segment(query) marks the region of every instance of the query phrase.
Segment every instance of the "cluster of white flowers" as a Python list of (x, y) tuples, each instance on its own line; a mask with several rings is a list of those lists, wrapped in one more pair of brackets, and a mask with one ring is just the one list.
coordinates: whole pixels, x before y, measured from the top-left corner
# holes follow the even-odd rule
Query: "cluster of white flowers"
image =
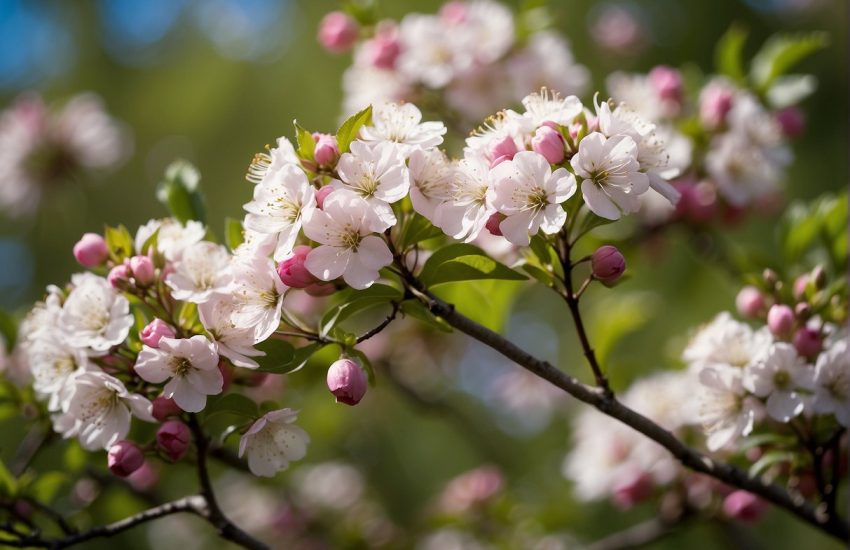
[(82, 172), (96, 171), (114, 168), (126, 158), (131, 148), (129, 133), (123, 125), (107, 114), (99, 97), (88, 92), (72, 98), (60, 108), (52, 112), (37, 94), (21, 96), (7, 109), (0, 114), (0, 207), (11, 217), (31, 216), (39, 206), (43, 194), (50, 187), (62, 184)]
[[(516, 102), (530, 92), (545, 86), (567, 93), (583, 94), (590, 81), (588, 69), (576, 63), (566, 40), (550, 30), (536, 30), (520, 40), (514, 14), (504, 5), (488, 0), (474, 0), (469, 2), (451, 1), (443, 6), (438, 14), (409, 13), (399, 21), (383, 20), (376, 25), (371, 37), (356, 45), (352, 65), (343, 76), (343, 88), (345, 95), (344, 110), (350, 114), (366, 104), (393, 101), (417, 101), (422, 95), (437, 92), (441, 101), (467, 122), (478, 120), (506, 105)], [(333, 47), (333, 41), (325, 46)]]

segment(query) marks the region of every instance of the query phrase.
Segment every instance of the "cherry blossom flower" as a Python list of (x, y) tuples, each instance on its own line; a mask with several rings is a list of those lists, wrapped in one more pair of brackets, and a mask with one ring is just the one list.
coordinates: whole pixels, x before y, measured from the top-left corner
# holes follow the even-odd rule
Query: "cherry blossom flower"
[(233, 262), (231, 266), (233, 281), (229, 294), (233, 297), (235, 308), (230, 318), (237, 327), (254, 329), (255, 343), (267, 339), (279, 326), (284, 295), (287, 288), (280, 279), (271, 260), (265, 257), (245, 257)]
[(571, 164), (577, 176), (583, 178), (581, 189), (586, 204), (595, 214), (608, 219), (617, 220), (623, 214), (637, 211), (640, 205), (638, 196), (649, 189), (649, 179), (646, 174), (640, 172), (640, 167), (637, 157), (637, 145), (631, 137), (624, 135), (619, 135), (609, 138), (598, 132), (592, 132), (579, 143), (579, 151), (571, 160)]
[(134, 322), (134, 318), (129, 309), (129, 303), (125, 297), (117, 293), (104, 278), (88, 273), (80, 273), (72, 277), (73, 288), (64, 303), (59, 321), (63, 327), (71, 344), (83, 348), (88, 348), (93, 355), (102, 354), (125, 340)]
[(259, 184), (276, 176), (277, 173), (287, 165), (300, 166), (300, 162), (293, 146), (289, 140), (285, 137), (281, 137), (276, 140), (277, 147), (268, 149), (269, 153), (259, 153), (255, 155), (252, 162), (249, 167), (246, 179), (252, 183)]
[(410, 103), (401, 104), (391, 103), (382, 103), (374, 106), (372, 114), (372, 125), (362, 127), (360, 131), (360, 140), (371, 145), (383, 142), (390, 142), (396, 144), (402, 156), (407, 159), (415, 149), (426, 149), (438, 146), (443, 142), (443, 136), (446, 132), (446, 126), (441, 122), (421, 122), (422, 116), (421, 111), (414, 105)]
[(253, 328), (238, 326), (232, 319), (236, 306), (232, 297), (225, 295), (218, 295), (199, 305), (198, 310), (200, 319), (215, 344), (218, 354), (228, 358), (235, 366), (254, 369), (260, 366), (251, 357), (266, 355), (253, 347), (257, 340)]
[(165, 282), (172, 290), (172, 295), (175, 300), (186, 301), (199, 304), (208, 301), (216, 293), (224, 291), (230, 283), (230, 273), (228, 269), (231, 260), (231, 256), (225, 247), (208, 241), (201, 241), (186, 248), (181, 255), (181, 259), (174, 264), (175, 271), (167, 276)]
[(83, 350), (69, 345), (62, 339), (45, 337), (40, 339), (36, 344), (25, 348), (26, 362), (33, 377), (33, 388), (37, 392), (49, 397), (48, 409), (54, 411), (59, 409), (62, 392), (66, 387), (68, 380), (75, 372), (86, 369), (89, 365), (88, 358)]
[(847, 338), (838, 340), (827, 350), (819, 356), (815, 367), (814, 384), (813, 411), (822, 414), (834, 414), (839, 423), (845, 427), (850, 427), (850, 354)]
[(524, 151), (516, 154), (512, 160), (503, 162), (490, 171), (490, 178), (493, 184), (490, 192), (490, 201), (497, 210), (507, 217), (498, 225), (502, 233), (512, 243), (521, 246), (527, 246), (530, 242), (530, 238), (540, 230), (547, 234), (557, 233), (566, 221), (567, 215), (561, 204), (575, 194), (576, 186), (575, 176), (562, 167), (553, 172), (549, 163), (543, 156), (534, 152)]
[(807, 401), (801, 390), (807, 391), (813, 388), (814, 371), (797, 353), (793, 345), (783, 342), (777, 342), (772, 345), (762, 359), (747, 366), (743, 380), (744, 387), (757, 396), (767, 398), (766, 408), (768, 415), (781, 422), (787, 422), (802, 412)]
[[(333, 193), (325, 200), (323, 209), (314, 211), (305, 219), (304, 230), (306, 236), (321, 244), (309, 253), (305, 263), (306, 268), (315, 276), (324, 281), (330, 281), (342, 276), (346, 283), (356, 289), (369, 288), (379, 277), (379, 270), (393, 262), (393, 258), (385, 242), (378, 236), (371, 234), (376, 227), (374, 214), (365, 201), (349, 192), (338, 191)], [(377, 224), (379, 228), (386, 229), (387, 225)]]
[(62, 413), (54, 417), (54, 429), (66, 438), (77, 436), (82, 447), (88, 450), (107, 449), (126, 436), (130, 427), (131, 415), (148, 422), (155, 422), (151, 412), (152, 404), (142, 396), (128, 392), (123, 383), (115, 377), (98, 370), (78, 371), (72, 378), (69, 391), (62, 401)]
[(530, 94), (521, 100), (526, 110), (523, 116), (529, 119), (535, 128), (540, 126), (547, 122), (552, 122), (564, 126), (569, 126), (583, 110), (583, 106), (580, 100), (574, 95), (562, 97), (556, 92), (544, 88), (537, 92)]
[(449, 199), (443, 202), (436, 207), (431, 221), (448, 235), (454, 238), (468, 242), (475, 239), (481, 232), (490, 216), (496, 211), (488, 201), (489, 181), (489, 166), (487, 161), (483, 156), (473, 155), (468, 155), (459, 162), (449, 189)]
[(743, 368), (760, 359), (767, 351), (773, 339), (766, 327), (754, 332), (749, 325), (734, 320), (727, 311), (719, 314), (693, 337), (683, 353), (683, 359), (697, 369), (711, 366)]
[(281, 409), (267, 413), (258, 419), (240, 439), (239, 452), (240, 457), (247, 454), (249, 468), (254, 475), (262, 477), (272, 477), (278, 472), (287, 469), (290, 462), (302, 459), (306, 454), (306, 448), (310, 440), (309, 435), (301, 428), (292, 424), (297, 420), (297, 412), (287, 409)]
[(742, 372), (739, 368), (719, 367), (707, 367), (699, 371), (698, 377), (702, 386), (699, 395), (699, 417), (707, 435), (706, 446), (712, 452), (728, 446), (741, 436), (747, 436), (752, 432), (759, 406), (752, 397), (748, 397), (742, 382)]
[(410, 155), (409, 168), (411, 178), (410, 197), (414, 210), (429, 220), (433, 219), (435, 209), (440, 203), (449, 199), (451, 184), (454, 173), (453, 166), (444, 153), (438, 149), (416, 150)]
[(163, 390), (163, 395), (174, 400), (181, 409), (188, 412), (199, 412), (205, 407), (207, 396), (221, 393), (223, 386), (223, 378), (218, 366), (219, 358), (214, 345), (204, 336), (196, 335), (186, 339), (161, 338), (158, 349), (144, 346), (137, 358), (134, 370), (145, 381), (157, 384), (168, 381)]
[(266, 174), (261, 183), (254, 187), (254, 199), (243, 207), (247, 212), (244, 225), (248, 229), (263, 234), (277, 235), (277, 242), (274, 252), (275, 261), (280, 261), (291, 252), (301, 227), (304, 214), (314, 208), (316, 204), (314, 189), (308, 180), (303, 170), (292, 164), (286, 164), (272, 172)]
[(567, 40), (553, 31), (536, 32), (530, 37), (525, 47), (508, 59), (506, 63), (516, 99), (524, 97), (532, 91), (547, 87), (565, 94), (583, 95), (590, 83), (590, 73), (586, 67), (576, 63)]
[(164, 255), (167, 260), (172, 261), (179, 260), (184, 249), (203, 240), (206, 234), (206, 229), (201, 222), (190, 220), (185, 225), (172, 218), (167, 218), (159, 220), (154, 219), (139, 228), (136, 234), (135, 241), (136, 252), (141, 254), (144, 245), (153, 234), (158, 231), (157, 236), (157, 250)]

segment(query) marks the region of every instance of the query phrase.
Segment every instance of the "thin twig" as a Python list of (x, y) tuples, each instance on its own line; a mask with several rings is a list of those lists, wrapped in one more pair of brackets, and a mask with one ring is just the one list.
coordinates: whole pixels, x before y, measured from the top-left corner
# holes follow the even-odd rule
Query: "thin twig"
[(400, 308), (400, 303), (396, 301), (392, 301), (392, 310), (382, 322), (357, 338), (356, 343), (360, 343), (376, 335), (386, 328), (391, 322), (395, 320)]

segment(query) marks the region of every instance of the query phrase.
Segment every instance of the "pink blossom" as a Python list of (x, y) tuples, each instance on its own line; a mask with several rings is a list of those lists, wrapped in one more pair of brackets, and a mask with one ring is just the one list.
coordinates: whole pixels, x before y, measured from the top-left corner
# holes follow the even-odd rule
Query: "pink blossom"
[(336, 398), (337, 402), (353, 406), (360, 402), (366, 392), (368, 384), (366, 375), (362, 368), (355, 362), (350, 359), (344, 358), (333, 363), (330, 367), (327, 374), (327, 384), (330, 391)]
[(98, 266), (104, 263), (108, 257), (108, 247), (103, 237), (94, 233), (85, 233), (79, 241), (74, 245), (73, 252), (75, 258), (79, 264), (85, 267), (90, 268)]

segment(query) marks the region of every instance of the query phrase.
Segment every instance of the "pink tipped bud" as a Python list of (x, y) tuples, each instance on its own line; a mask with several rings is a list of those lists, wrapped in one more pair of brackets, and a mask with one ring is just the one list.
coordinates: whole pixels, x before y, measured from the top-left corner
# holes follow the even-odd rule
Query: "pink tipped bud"
[(796, 278), (793, 284), (793, 295), (795, 299), (799, 300), (804, 298), (809, 281), (810, 281), (809, 274), (803, 274)]
[(327, 374), (327, 385), (332, 394), (336, 397), (336, 401), (342, 403), (353, 406), (360, 402), (366, 392), (368, 383), (366, 374), (362, 368), (355, 362), (351, 359), (343, 358), (333, 363), (330, 367)]
[(134, 443), (130, 441), (125, 440), (115, 443), (108, 451), (107, 460), (109, 470), (115, 475), (121, 477), (125, 477), (131, 474), (140, 468), (144, 462), (144, 457), (140, 448)]
[(560, 132), (544, 125), (539, 128), (532, 139), (531, 144), (533, 150), (544, 157), (551, 164), (559, 164), (565, 159), (565, 141)]
[(173, 461), (177, 461), (185, 455), (189, 448), (191, 441), (191, 434), (188, 426), (180, 420), (168, 420), (162, 424), (156, 434), (156, 438), (159, 448)]
[(150, 257), (142, 255), (132, 257), (129, 261), (129, 264), (132, 275), (137, 285), (142, 286), (148, 286), (154, 282), (155, 278), (155, 268), (153, 262)]
[(592, 272), (595, 278), (606, 283), (612, 283), (618, 280), (622, 275), (626, 268), (626, 263), (622, 254), (616, 247), (609, 245), (604, 245), (595, 251), (592, 256), (591, 261)]
[(731, 493), (724, 499), (723, 506), (723, 511), (727, 517), (750, 523), (755, 522), (762, 518), (767, 510), (768, 504), (753, 494), (742, 490), (738, 490)]
[(509, 136), (504, 137), (493, 141), (487, 146), (487, 153), (493, 161), (491, 167), (505, 160), (512, 160), (515, 155), (518, 151), (518, 149), (514, 139)]
[(672, 67), (662, 65), (654, 67), (648, 74), (649, 81), (658, 96), (662, 101), (680, 103), (682, 98), (683, 88), (683, 80), (680, 72)]
[(500, 228), (500, 222), (506, 217), (502, 214), (496, 212), (491, 215), (488, 219), (485, 226), (490, 233), (495, 236), (502, 236), (503, 234)]
[(282, 282), (286, 285), (292, 288), (302, 289), (314, 284), (317, 280), (305, 267), (306, 258), (313, 248), (305, 245), (301, 245), (294, 248), (291, 256), (279, 264), (277, 271)]
[(327, 185), (315, 191), (315, 196), (317, 205), (320, 209), (323, 208), (323, 204), (325, 200), (335, 189), (331, 185)]
[(466, 19), (467, 13), (467, 9), (463, 1), (449, 1), (440, 8), (439, 15), (443, 22), (449, 25), (458, 25), (463, 23)]
[(309, 295), (315, 297), (321, 297), (328, 296), (332, 294), (336, 291), (336, 287), (331, 283), (314, 283), (304, 288), (304, 291)]
[(655, 485), (653, 478), (648, 472), (637, 472), (620, 483), (616, 484), (613, 489), (613, 493), (612, 497), (615, 504), (622, 509), (628, 509), (641, 502), (646, 500), (652, 495)]
[(705, 181), (694, 183), (686, 180), (674, 183), (674, 187), (681, 193), (680, 199), (676, 206), (676, 214), (680, 217), (695, 223), (701, 223), (706, 222), (714, 218), (718, 212), (717, 194), (713, 185)]
[(775, 113), (774, 117), (780, 127), (783, 134), (788, 137), (793, 138), (801, 136), (804, 132), (806, 128), (806, 119), (802, 110), (795, 106), (790, 106)]
[(339, 157), (340, 153), (335, 136), (327, 134), (321, 134), (317, 133), (312, 135), (316, 142), (314, 153), (314, 160), (320, 165), (327, 166), (331, 166), (335, 164)]
[(789, 335), (793, 327), (795, 318), (793, 310), (789, 306), (782, 304), (774, 304), (768, 312), (767, 321), (769, 329), (774, 335), (782, 337)]
[(152, 414), (155, 419), (161, 422), (165, 421), (168, 418), (174, 416), (178, 416), (183, 412), (173, 399), (162, 396), (157, 396), (152, 402)]
[(804, 327), (797, 330), (793, 337), (793, 343), (799, 355), (808, 359), (813, 359), (822, 351), (822, 341), (819, 331), (810, 328)]
[(710, 128), (715, 128), (725, 123), (727, 116), (733, 105), (734, 98), (732, 89), (722, 84), (711, 84), (704, 88), (700, 96), (700, 118), (703, 123)]
[(736, 306), (738, 311), (743, 317), (752, 318), (757, 318), (764, 313), (765, 305), (765, 300), (760, 290), (753, 286), (745, 286), (738, 294), (736, 298)]
[(77, 262), (84, 267), (91, 268), (98, 266), (104, 263), (108, 257), (109, 252), (106, 242), (102, 236), (94, 233), (85, 233), (77, 243), (73, 246), (73, 253)]
[(140, 331), (140, 338), (144, 345), (154, 348), (158, 348), (161, 338), (174, 338), (175, 332), (173, 328), (164, 321), (158, 318), (157, 318), (152, 321)]
[(131, 270), (129, 266), (125, 264), (120, 264), (113, 267), (107, 275), (107, 281), (114, 289), (123, 289), (126, 287), (131, 275)]
[(401, 45), (398, 38), (398, 34), (395, 25), (389, 24), (379, 25), (379, 29), (375, 36), (364, 45), (364, 50), (367, 54), (368, 59), (374, 67), (381, 69), (388, 70), (394, 69), (397, 60), (401, 52)]
[(342, 53), (348, 51), (354, 45), (358, 38), (359, 32), (359, 27), (356, 21), (348, 15), (339, 11), (335, 11), (327, 14), (320, 22), (318, 34), (318, 42), (326, 49), (334, 53)]

